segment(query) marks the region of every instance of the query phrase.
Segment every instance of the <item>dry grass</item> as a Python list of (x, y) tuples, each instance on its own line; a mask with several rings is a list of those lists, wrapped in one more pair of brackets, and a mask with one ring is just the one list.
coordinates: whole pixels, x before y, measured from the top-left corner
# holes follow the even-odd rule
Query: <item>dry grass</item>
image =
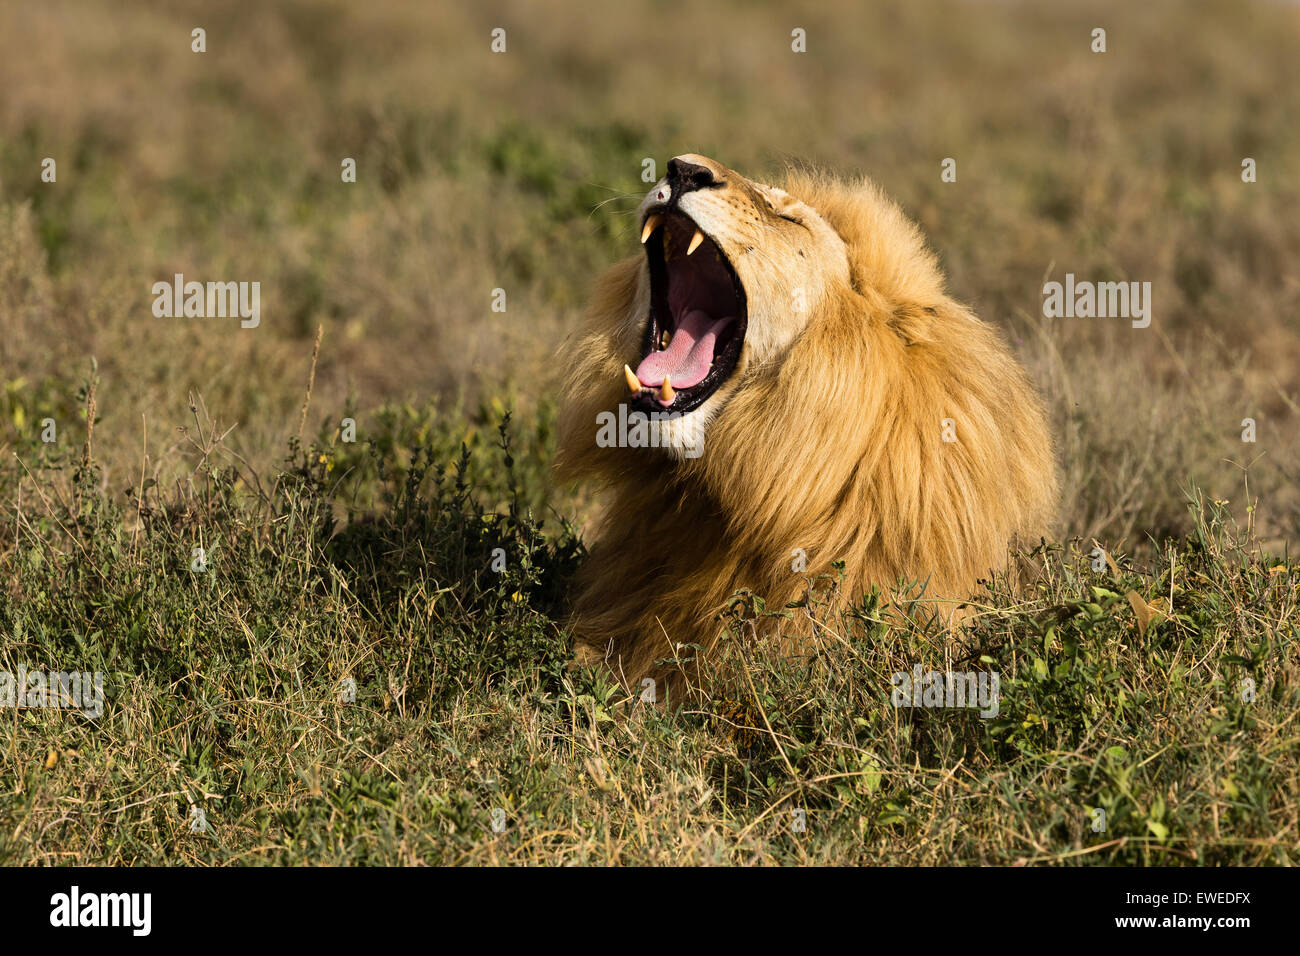
[[(4, 662), (103, 664), (120, 684), (112, 722), (93, 733), (63, 715), (20, 711), (4, 759), (0, 854), (17, 862), (590, 861), (1287, 861), (1296, 821), (1294, 582), (1268, 587), (1275, 554), (1300, 540), (1300, 143), (1296, 5), (1268, 2), (1050, 4), (1021, 2), (821, 3), (792, 14), (778, 5), (657, 3), (136, 3), (128, 13), (90, 0), (52, 0), (3, 6), (0, 16), (0, 631)], [(749, 704), (770, 703), (771, 729), (748, 748), (703, 715), (621, 714), (597, 677), (560, 678), (568, 645), (552, 624), (571, 554), (551, 553), (523, 603), (426, 554), (380, 492), (413, 472), (411, 446), (451, 462), (461, 441), (490, 452), (501, 410), (517, 409), (516, 492), (545, 516), (555, 550), (560, 515), (582, 521), (591, 503), (548, 486), (556, 349), (596, 271), (637, 248), (628, 216), (642, 190), (641, 162), (691, 150), (759, 178), (792, 160), (873, 176), (924, 226), (959, 296), (1007, 333), (1050, 401), (1065, 482), (1060, 537), (1135, 557), (1123, 583), (1097, 581), (1076, 567), (1025, 604), (994, 598), (1006, 633), (983, 635), (997, 665), (1018, 676), (1021, 731), (903, 721), (880, 704), (877, 670), (937, 653), (923, 636), (854, 625), (822, 674), (761, 658)], [(324, 328), (305, 432), (347, 487), (314, 492), (310, 507), (378, 522), (369, 565), (333, 574), (323, 568), (333, 528), (302, 526), (276, 474), (299, 424), (312, 340)], [(1041, 282), (1064, 275), (1152, 282), (1156, 319), (1143, 331), (1116, 320), (1043, 320)], [(263, 322), (153, 318), (151, 285), (179, 271), (189, 278), (262, 282)], [(438, 532), (474, 552), (472, 509), (512, 503), (500, 462), (480, 453), (466, 467), (478, 497), (444, 509)], [(210, 595), (184, 576), (179, 556), (199, 529), (241, 554), (242, 577)], [(1147, 595), (1186, 587), (1189, 618), (1140, 642), (1126, 604), (1096, 597), (1092, 587)], [(1060, 703), (1038, 699), (1029, 645), (1043, 646), (1042, 615), (1074, 608), (1045, 653)], [(228, 807), (222, 842), (196, 843), (184, 831), (188, 800)], [(1105, 798), (1118, 808), (1116, 843), (1103, 849), (1080, 829), (1080, 806)], [(72, 478), (85, 441), (84, 390), (92, 357), (99, 363), (93, 467)], [(343, 671), (359, 674), (364, 711), (316, 713)], [(483, 833), (483, 813), (499, 799), (532, 818), (505, 840)], [(778, 817), (797, 798), (816, 811), (816, 840), (798, 843)], [(1275, 696), (1249, 713), (1226, 690), (1247, 671)], [(355, 414), (375, 456), (336, 444), (342, 415)], [(1188, 514), (1185, 487), (1231, 502), (1219, 517)], [(1231, 518), (1259, 539), (1209, 547)], [(1104, 660), (1127, 674), (1121, 688), (1091, 670)], [(508, 28), (509, 53), (487, 52), (494, 26)], [(1092, 27), (1108, 29), (1109, 53), (1088, 52)], [(793, 27), (808, 30), (808, 54), (788, 52)], [(190, 53), (190, 29), (207, 28), (208, 53)], [(357, 158), (359, 182), (340, 183), (339, 162)], [(942, 158), (958, 159), (958, 182), (939, 182)], [(44, 156), (58, 159), (58, 183), (39, 181)], [(1259, 182), (1241, 183), (1242, 157), (1258, 160)], [(39, 441), (43, 418), (56, 420), (59, 443)], [(1258, 443), (1240, 441), (1244, 417), (1258, 421)], [(48, 749), (82, 754), (42, 769)], [(508, 312), (491, 311), (493, 289), (507, 290)], [(386, 601), (349, 592), (369, 582)]]
[[(1300, 361), (1299, 193), (1288, 173), (1300, 158), (1296, 89), (1279, 81), (1295, 57), (1296, 8), (1278, 3), (1115, 4), (1088, 11), (1014, 2), (821, 6), (796, 19), (778, 8), (699, 4), (672, 10), (672, 30), (653, 30), (669, 8), (431, 4), (390, 2), (363, 5), (270, 3), (251, 9), (188, 3), (137, 4), (129, 18), (95, 3), (63, 2), (7, 8), (0, 40), (0, 249), (0, 324), (8, 395), (0, 441), (12, 441), (12, 406), (39, 416), (97, 356), (103, 371), (105, 460), (114, 481), (134, 468), (142, 414), (160, 436), (185, 419), (183, 396), (195, 390), (235, 431), (240, 454), (261, 459), (294, 424), (297, 381), (288, 371), (319, 323), (325, 325), (317, 409), (336, 410), (351, 393), (364, 409), (393, 398), (504, 389), (525, 404), (553, 389), (556, 345), (595, 270), (635, 248), (624, 216), (641, 190), (640, 161), (694, 148), (758, 177), (790, 158), (873, 175), (919, 219), (943, 257), (957, 295), (1009, 330), (1054, 402), (1067, 474), (1066, 529), (1132, 541), (1182, 525), (1179, 484), (1191, 475), (1240, 504), (1238, 463), (1252, 461), (1253, 487), (1270, 495), (1260, 524), (1274, 539), (1297, 529), (1295, 433)], [(1041, 280), (1066, 273), (1153, 282), (1157, 321), (1145, 331), (1102, 320), (1041, 320)], [(217, 321), (153, 319), (149, 287), (170, 275), (262, 281), (265, 321), (255, 332)], [(509, 53), (490, 55), (487, 34), (497, 24), (508, 28)], [(1109, 53), (1087, 51), (1089, 29), (1108, 27)], [(40, 158), (60, 160), (58, 184), (39, 182)], [(794, 25), (809, 30), (809, 53), (788, 52)], [(341, 157), (358, 159), (359, 183), (339, 182)], [(210, 51), (190, 53), (189, 30), (206, 26)], [(1259, 161), (1259, 183), (1240, 183), (1242, 156)], [(1241, 418), (1258, 419), (1258, 445), (1239, 441)], [(957, 157), (958, 183), (940, 183), (938, 163)], [(508, 312), (490, 311), (492, 289), (507, 289)]]

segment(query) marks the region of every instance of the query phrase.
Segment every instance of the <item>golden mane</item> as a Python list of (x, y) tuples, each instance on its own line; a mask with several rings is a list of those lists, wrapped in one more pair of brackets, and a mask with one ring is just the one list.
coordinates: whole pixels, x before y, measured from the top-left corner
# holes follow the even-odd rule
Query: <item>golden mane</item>
[[(597, 280), (584, 324), (566, 348), (572, 363), (564, 389), (557, 468), (560, 479), (595, 479), (604, 487), (604, 514), (574, 595), (572, 625), (580, 661), (604, 660), (628, 682), (664, 671), (654, 662), (676, 657), (680, 644), (711, 648), (721, 628), (717, 616), (735, 590), (748, 587), (775, 608), (804, 594), (807, 577), (831, 572), (833, 561), (844, 560), (848, 597), (904, 580), (929, 580), (925, 597), (956, 603), (973, 594), (977, 580), (1006, 565), (1008, 546), (1047, 533), (1057, 495), (1053, 448), (1040, 402), (1025, 374), (995, 331), (946, 295), (942, 275), (920, 232), (874, 184), (793, 171), (781, 187), (816, 211), (842, 239), (848, 255), (849, 282), (837, 281), (779, 359), (749, 366), (707, 432), (706, 452), (697, 459), (675, 459), (656, 449), (597, 447), (595, 417), (625, 399), (619, 371), (636, 351), (644, 316), (636, 313), (644, 271), (639, 258), (618, 263)], [(806, 554), (806, 568), (796, 571), (795, 553)]]

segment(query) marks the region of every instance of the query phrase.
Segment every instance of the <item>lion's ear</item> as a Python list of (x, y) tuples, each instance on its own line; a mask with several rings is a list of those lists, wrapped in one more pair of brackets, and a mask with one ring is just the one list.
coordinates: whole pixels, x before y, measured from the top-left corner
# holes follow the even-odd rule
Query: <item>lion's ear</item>
[(934, 338), (931, 330), (937, 313), (935, 308), (914, 303), (905, 303), (899, 305), (887, 319), (886, 324), (898, 334), (907, 345), (913, 345), (933, 342)]
[(801, 201), (792, 196), (784, 190), (778, 187), (756, 184), (772, 210), (778, 215), (787, 216), (794, 214), (798, 206), (802, 205)]

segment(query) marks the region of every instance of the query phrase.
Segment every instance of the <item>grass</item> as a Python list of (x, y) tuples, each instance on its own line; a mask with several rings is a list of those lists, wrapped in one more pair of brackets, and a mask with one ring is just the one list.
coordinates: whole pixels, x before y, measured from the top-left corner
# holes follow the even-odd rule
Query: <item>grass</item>
[[(270, 468), (299, 413), (299, 360), (320, 325), (327, 330), (316, 386), (321, 409), (439, 401), (472, 409), (499, 396), (522, 413), (553, 392), (563, 363), (555, 354), (598, 270), (638, 249), (629, 216), (645, 189), (642, 166), (690, 149), (708, 153), (757, 178), (773, 178), (790, 158), (876, 178), (921, 224), (941, 257), (956, 296), (1005, 329), (1049, 401), (1064, 467), (1063, 532), (1133, 550), (1189, 529), (1180, 489), (1190, 478), (1243, 515), (1241, 468), (1263, 500), (1255, 526), (1275, 549), (1299, 533), (1300, 331), (1297, 327), (1300, 192), (1285, 171), (1300, 162), (1300, 91), (1277, 81), (1294, 61), (1297, 8), (1273, 2), (1080, 6), (939, 0), (901, 5), (830, 4), (800, 14), (810, 52), (788, 53), (792, 13), (778, 5), (639, 3), (584, 13), (387, 0), (364, 6), (277, 0), (251, 13), (193, 2), (139, 4), (126, 19), (85, 0), (60, 0), (0, 14), (0, 81), (9, 92), (0, 113), (0, 395), (27, 410), (22, 426), (0, 415), (0, 447), (23, 440), (32, 416), (75, 414), (71, 393), (93, 354), (104, 370), (100, 456), (109, 483), (125, 486), (138, 466), (142, 416), (155, 437), (184, 425), (191, 391), (236, 430), (229, 441), (250, 464)], [(1101, 320), (1043, 321), (1041, 282), (1066, 274), (1153, 283), (1154, 326), (1141, 332)], [(260, 281), (264, 321), (255, 331), (217, 320), (155, 320), (151, 284), (179, 272), (194, 280)], [(505, 55), (489, 53), (490, 30), (504, 24), (512, 40)], [(201, 22), (211, 37), (207, 54), (190, 52), (190, 31)], [(1091, 29), (1108, 24), (1109, 52), (1090, 53)], [(1248, 154), (1259, 162), (1258, 182), (1241, 183), (1240, 162)], [(39, 179), (45, 156), (59, 160), (57, 184)], [(958, 160), (956, 183), (939, 181), (942, 158)], [(340, 181), (342, 158), (357, 159), (357, 182)], [(1258, 421), (1257, 443), (1240, 441), (1244, 417)], [(493, 289), (507, 292), (507, 311), (492, 311)]]
[[(793, 14), (778, 4), (646, 2), (601, 7), (273, 1), (245, 10), (190, 1), (137, 3), (129, 19), (89, 0), (56, 0), (0, 10), (0, 544), (0, 668), (103, 670), (107, 700), (101, 720), (47, 709), (0, 710), (0, 861), (10, 863), (1295, 863), (1297, 819), (1296, 543), (1300, 538), (1299, 190), (1300, 90), (1288, 83), (1299, 12), (1294, 4), (1200, 0), (1187, 4), (828, 3)], [(730, 638), (698, 698), (653, 708), (629, 700), (601, 673), (571, 667), (563, 601), (599, 497), (550, 482), (559, 351), (596, 271), (638, 249), (629, 216), (644, 189), (642, 163), (690, 150), (768, 180), (791, 158), (877, 179), (927, 231), (958, 297), (1004, 331), (1049, 404), (1063, 480), (1059, 533), (1039, 554), (1045, 575), (1023, 595), (993, 582), (972, 625), (955, 640), (921, 614), (883, 615), (880, 594), (767, 610), (742, 591), (724, 623), (740, 636), (754, 614), (817, 614), (825, 646), (801, 661)], [(1065, 274), (1153, 282), (1153, 326), (1041, 318), (1041, 282)], [(152, 284), (179, 271), (189, 279), (262, 282), (262, 325), (152, 318)], [(890, 705), (891, 675), (921, 668), (997, 671), (1002, 681), (998, 716)], [(324, 329), (305, 416), (303, 389), (317, 329)], [(808, 54), (787, 53), (793, 26), (808, 30)], [(487, 52), (495, 26), (508, 29), (509, 53)], [(1108, 53), (1088, 51), (1094, 26), (1108, 29)], [(190, 52), (190, 30), (208, 29), (208, 53)], [(1242, 157), (1258, 160), (1258, 183), (1241, 183)], [(939, 181), (944, 157), (957, 159), (957, 183)], [(340, 182), (342, 158), (357, 159), (357, 182)], [(40, 180), (43, 158), (58, 160), (57, 183)], [(195, 805), (211, 830), (189, 832)]]
[[(43, 498), (19, 514), (3, 563), (0, 669), (102, 670), (107, 700), (102, 720), (39, 707), (6, 712), (0, 859), (13, 864), (864, 863), (1294, 864), (1300, 737), (1296, 654), (1300, 569), (1260, 551), (1217, 501), (1190, 500), (1192, 533), (1140, 569), (1118, 554), (1100, 572), (1079, 542), (1043, 550), (1044, 576), (1019, 597), (994, 581), (976, 603), (981, 612), (956, 642), (926, 614), (882, 615), (878, 593), (773, 610), (738, 593), (713, 681), (699, 698), (652, 708), (630, 698), (603, 673), (570, 666), (570, 643), (560, 623), (567, 581), (583, 550), (572, 524), (543, 525), (526, 485), (543, 471), (525, 429), (509, 419), (449, 456), (458, 418), (385, 410), (380, 440), (346, 452), (326, 434), (305, 449), (295, 440), (274, 479), (232, 464), (196, 405), (194, 475), (174, 490), (147, 483), (123, 499), (98, 492), (94, 460), (77, 466), (69, 498)], [(891, 675), (914, 668), (999, 673), (999, 712), (893, 707)], [(741, 656), (737, 639), (757, 615), (814, 614), (825, 640), (811, 658), (792, 660), (761, 646)], [(207, 830), (191, 833), (194, 806), (203, 809)], [(194, 548), (205, 549), (206, 570), (193, 570)]]

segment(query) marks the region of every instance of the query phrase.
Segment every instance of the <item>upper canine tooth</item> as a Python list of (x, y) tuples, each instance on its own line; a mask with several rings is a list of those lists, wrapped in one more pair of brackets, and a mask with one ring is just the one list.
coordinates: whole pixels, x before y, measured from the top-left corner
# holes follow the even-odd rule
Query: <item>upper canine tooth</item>
[(642, 389), (641, 383), (635, 374), (626, 363), (624, 369), (625, 377), (627, 384), (633, 395), (639, 394)]
[(675, 395), (675, 390), (671, 387), (670, 376), (665, 375), (659, 394), (662, 401), (666, 403), (671, 403)]
[(653, 214), (646, 219), (641, 238), (641, 243), (644, 245), (650, 236), (659, 225), (661, 218), (660, 214)]
[(694, 252), (702, 242), (704, 237), (701, 231), (697, 228), (688, 246), (687, 253), (688, 256)]
[(660, 349), (666, 349), (671, 339), (671, 334), (669, 330), (664, 330), (661, 336), (660, 343)]

